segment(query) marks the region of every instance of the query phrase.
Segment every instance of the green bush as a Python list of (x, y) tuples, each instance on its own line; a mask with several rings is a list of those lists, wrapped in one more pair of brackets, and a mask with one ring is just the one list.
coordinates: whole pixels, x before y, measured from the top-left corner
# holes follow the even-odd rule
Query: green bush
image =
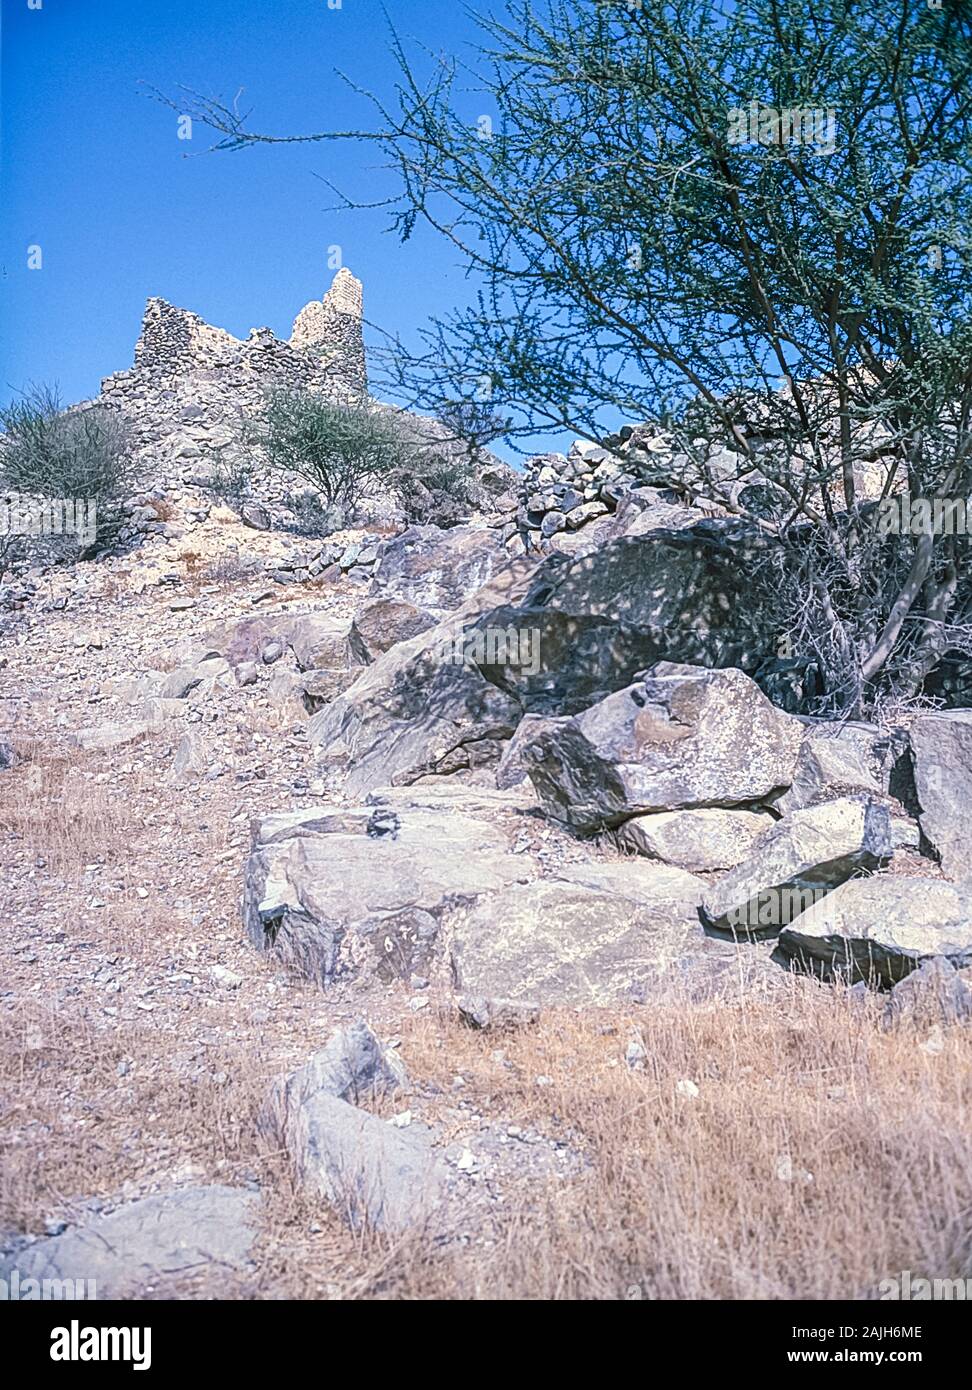
[(264, 448), (270, 468), (303, 477), (320, 492), (328, 508), (339, 508), (350, 514), (374, 482), (389, 479), (408, 464), (409, 445), (389, 415), (362, 404), (337, 404), (306, 390), (278, 389), (269, 393), (263, 418), (251, 428), (251, 437)]
[(62, 408), (55, 388), (42, 386), (28, 389), (20, 398), (0, 409), (0, 483), (6, 491), (49, 499), (84, 499), (97, 505), (97, 539), (102, 542), (110, 537), (121, 521), (121, 504), (131, 483), (132, 461), (127, 433), (121, 417), (99, 404), (67, 411)]

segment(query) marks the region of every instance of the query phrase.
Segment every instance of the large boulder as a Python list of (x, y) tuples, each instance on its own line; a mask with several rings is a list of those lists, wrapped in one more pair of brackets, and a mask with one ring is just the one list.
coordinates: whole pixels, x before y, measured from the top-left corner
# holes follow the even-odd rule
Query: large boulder
[[(667, 634), (668, 648), (665, 654), (670, 660), (702, 660), (705, 664), (754, 670), (764, 658), (768, 639), (765, 620), (746, 588), (746, 564), (749, 553), (765, 547), (767, 540), (752, 528), (731, 520), (700, 520), (688, 526), (681, 508), (674, 526), (657, 528), (651, 507), (631, 518), (633, 532), (605, 542), (598, 551), (577, 556), (553, 555), (540, 567), (524, 602), (529, 606), (541, 604), (569, 615), (599, 616)], [(700, 644), (705, 648), (704, 658), (694, 655)], [(635, 529), (638, 522), (646, 528), (639, 534)]]
[(495, 761), (523, 714), (518, 702), (485, 679), (475, 665), (465, 663), (450, 642), (452, 628), (447, 626), (396, 645), (364, 670), (363, 674), (341, 695), (312, 717), (308, 725), (309, 740), (349, 767), (346, 790), (353, 797), (378, 787)]
[(585, 831), (616, 825), (636, 814), (691, 807), (736, 806), (768, 799), (790, 783), (803, 731), (799, 721), (772, 706), (756, 685), (741, 671), (669, 666), (662, 662), (646, 678), (614, 694), (575, 717), (532, 721), (528, 742), (520, 750), (547, 815)]
[(329, 759), (348, 769), (346, 789), (351, 796), (366, 794), (377, 787), (407, 783), (430, 774), (450, 772), (495, 761), (523, 714), (518, 701), (485, 679), (477, 665), (466, 657), (465, 634), (485, 612), (519, 600), (536, 567), (531, 561), (513, 561), (455, 612), (432, 628), (381, 653), (340, 697), (308, 723), (308, 738)]
[(847, 798), (793, 812), (764, 834), (747, 857), (704, 894), (703, 915), (710, 928), (758, 935), (774, 933), (797, 914), (855, 874), (878, 868), (894, 855), (890, 816), (887, 807), (872, 801)]
[[(521, 604), (499, 607), (481, 616), (463, 632), (464, 650), (486, 680), (515, 699), (525, 713), (576, 714), (630, 683), (637, 675), (672, 652), (672, 635), (656, 627), (638, 626), (614, 618), (588, 614), (569, 614), (551, 606)], [(706, 654), (706, 641), (691, 632), (678, 633), (677, 649), (680, 661), (702, 661)]]
[(696, 872), (726, 870), (734, 867), (750, 853), (756, 841), (776, 824), (769, 812), (716, 808), (700, 808), (635, 816), (621, 825), (617, 832), (618, 844), (641, 855)]
[(457, 527), (444, 531), (435, 526), (414, 526), (382, 545), (371, 589), (373, 596), (402, 600), (421, 608), (446, 611), (458, 608), (464, 600), (492, 579), (509, 561), (508, 553), (496, 533), (488, 528)]
[(495, 891), (531, 874), (530, 863), (510, 853), (504, 831), (466, 813), (412, 806), (390, 815), (379, 807), (331, 808), (271, 816), (254, 826), (252, 849), (245, 872), (243, 911), (245, 927), (251, 941), (322, 984), (359, 972), (389, 981), (427, 972), (443, 916), (461, 903)]
[(703, 883), (689, 874), (667, 866), (635, 862), (562, 867), (557, 878), (511, 886), (461, 914), (450, 926), (450, 957), (455, 986), (466, 994), (550, 1004), (603, 1005), (637, 1001), (656, 978), (675, 961), (698, 930), (698, 905)]
[(869, 878), (851, 879), (805, 911), (781, 931), (777, 949), (778, 958), (826, 978), (834, 976), (891, 986), (926, 960), (943, 956), (959, 967), (972, 963), (972, 892), (937, 879), (877, 875)]
[(939, 857), (943, 869), (950, 877), (957, 878), (968, 872), (972, 817), (972, 710), (960, 709), (922, 715), (915, 720), (910, 730), (914, 761), (915, 786), (921, 810), (919, 819), (922, 832)]

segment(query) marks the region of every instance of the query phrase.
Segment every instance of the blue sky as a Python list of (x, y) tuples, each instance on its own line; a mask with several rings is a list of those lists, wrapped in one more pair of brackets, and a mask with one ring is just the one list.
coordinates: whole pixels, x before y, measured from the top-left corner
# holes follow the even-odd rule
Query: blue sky
[[(174, 95), (180, 84), (230, 100), (242, 86), (241, 106), (252, 110), (251, 128), (280, 134), (371, 126), (370, 106), (335, 75), (338, 68), (366, 89), (388, 94), (396, 77), (380, 1), (266, 0), (43, 0), (0, 1), (3, 22), (0, 151), (0, 393), (5, 400), (29, 382), (56, 382), (66, 402), (96, 395), (101, 377), (130, 365), (146, 298), (157, 294), (240, 336), (264, 324), (286, 337), (296, 311), (328, 287), (327, 248), (339, 244), (345, 264), (365, 282), (365, 317), (386, 329), (411, 334), (431, 312), (443, 311), (469, 293), (453, 251), (421, 227), (404, 246), (388, 232), (382, 211), (330, 212), (334, 196), (319, 178), (325, 176), (354, 198), (373, 199), (394, 190), (390, 174), (359, 144), (330, 143), (204, 154), (212, 137), (197, 124), (192, 142), (178, 139), (178, 115), (151, 98), (143, 82)], [(476, 30), (457, 0), (387, 0), (386, 9), (400, 34), (440, 51), (467, 55)], [(42, 269), (28, 270), (28, 246), (41, 247)]]

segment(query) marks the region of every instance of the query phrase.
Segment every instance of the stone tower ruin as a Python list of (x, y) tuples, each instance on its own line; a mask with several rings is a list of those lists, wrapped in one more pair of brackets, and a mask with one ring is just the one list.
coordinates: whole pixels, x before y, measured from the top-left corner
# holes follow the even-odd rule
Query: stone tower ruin
[(337, 271), (330, 288), (320, 301), (311, 301), (296, 316), (289, 341), (291, 347), (315, 355), (320, 354), (325, 362), (329, 362), (337, 375), (357, 394), (363, 394), (368, 389), (362, 330), (363, 306), (363, 285), (346, 267)]
[[(309, 302), (296, 317), (289, 340), (277, 337), (268, 327), (253, 328), (244, 340), (159, 297), (148, 299), (132, 367), (103, 379), (100, 402), (122, 413), (148, 468), (164, 476), (206, 451), (202, 444), (221, 449), (237, 447), (241, 420), (262, 413), (267, 388), (310, 390), (333, 401), (348, 402), (366, 398), (368, 385), (362, 329), (362, 283), (343, 267), (322, 299)], [(189, 423), (203, 420), (206, 438), (191, 445), (184, 437)]]

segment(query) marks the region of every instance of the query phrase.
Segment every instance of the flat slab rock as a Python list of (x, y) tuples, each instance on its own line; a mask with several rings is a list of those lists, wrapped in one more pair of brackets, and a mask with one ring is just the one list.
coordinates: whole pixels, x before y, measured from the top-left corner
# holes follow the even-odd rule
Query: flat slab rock
[(714, 871), (732, 869), (747, 856), (761, 836), (770, 831), (776, 823), (769, 813), (735, 809), (698, 808), (687, 810), (640, 815), (625, 822), (616, 831), (619, 844), (649, 858), (693, 871)]
[(636, 1001), (667, 967), (677, 959), (698, 931), (698, 905), (704, 885), (694, 875), (666, 866), (633, 861), (617, 864), (561, 867), (557, 878), (511, 886), (458, 916), (449, 926), (450, 958), (455, 987), (466, 994), (550, 1004), (595, 1005)]
[(939, 879), (877, 875), (870, 878), (849, 880), (802, 914), (780, 933), (776, 957), (827, 979), (836, 974), (855, 981), (893, 985), (925, 961), (940, 956), (959, 968), (972, 964), (972, 885), (953, 885)]
[[(391, 822), (385, 808), (366, 806), (346, 809), (337, 807), (272, 816), (256, 825), (245, 874), (243, 904), (244, 925), (251, 941), (321, 983), (361, 971), (375, 972), (387, 982), (427, 972), (442, 918), (457, 906), (531, 876), (534, 871), (527, 857), (510, 854), (505, 833), (497, 826), (454, 809), (433, 810), (423, 806), (402, 807)], [(396, 826), (389, 833), (375, 833), (388, 824)]]
[(705, 938), (698, 918), (705, 882), (683, 869), (640, 858), (553, 864), (548, 859), (508, 848), (520, 835), (519, 823), (535, 826), (526, 789), (504, 794), (489, 788), (444, 783), (376, 793), (374, 805), (287, 812), (255, 822), (243, 904), (252, 942), (275, 953), (319, 982), (370, 974), (388, 983), (418, 973), (439, 981), (459, 995), (533, 1009), (547, 1004), (592, 1005), (638, 1001), (654, 994), (667, 971), (698, 991), (712, 981), (735, 989), (741, 974), (783, 975), (760, 948), (747, 947), (746, 959), (734, 945)]
[(94, 1281), (96, 1298), (121, 1298), (161, 1279), (190, 1275), (213, 1268), (233, 1269), (245, 1264), (253, 1241), (260, 1198), (255, 1192), (216, 1184), (150, 1196), (126, 1204), (59, 1235), (22, 1246), (0, 1261), (0, 1278), (9, 1281), (12, 1271), (18, 1271), (22, 1289), (26, 1279)]

